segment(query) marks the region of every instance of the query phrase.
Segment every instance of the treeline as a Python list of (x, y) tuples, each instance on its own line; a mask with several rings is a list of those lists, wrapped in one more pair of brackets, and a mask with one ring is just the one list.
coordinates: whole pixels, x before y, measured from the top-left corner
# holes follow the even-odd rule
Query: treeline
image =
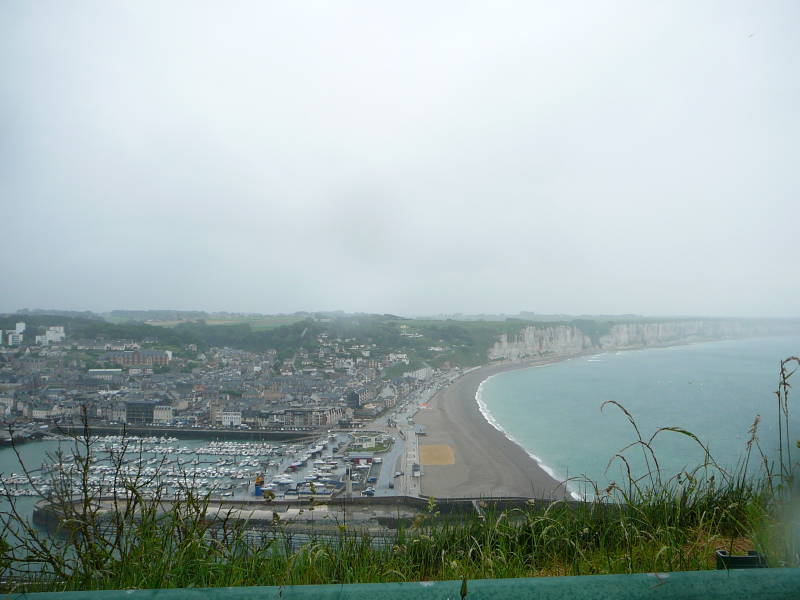
[(106, 314), (112, 319), (124, 321), (178, 321), (188, 319), (204, 319), (210, 317), (209, 313), (204, 311), (192, 310), (113, 310)]
[(103, 320), (102, 316), (91, 311), (81, 311), (52, 309), (26, 309), (28, 308), (19, 310), (16, 314), (27, 318), (30, 315), (54, 315), (72, 317), (79, 317), (98, 320)]
[[(119, 322), (123, 321), (164, 322), (173, 322), (212, 319), (232, 320), (242, 318), (262, 318), (280, 316), (285, 315), (267, 315), (259, 313), (243, 313), (223, 311), (210, 312), (199, 310), (170, 310), (158, 309), (138, 310), (116, 309), (103, 314), (113, 321)], [(311, 314), (299, 312), (293, 314), (307, 317)]]
[(201, 345), (203, 340), (193, 336), (188, 332), (179, 332), (173, 329), (153, 326), (135, 322), (117, 324), (91, 318), (56, 315), (22, 314), (0, 315), (0, 329), (12, 329), (16, 323), (22, 321), (26, 323), (26, 329), (24, 339), (25, 344), (33, 343), (35, 335), (43, 333), (47, 326), (64, 326), (68, 341), (83, 339), (116, 340), (127, 339), (139, 342), (151, 340), (164, 345), (177, 346), (193, 343)]
[[(466, 367), (483, 364), (486, 360), (488, 350), (499, 336), (505, 334), (511, 336), (517, 335), (522, 329), (533, 323), (520, 320), (494, 321), (406, 321), (407, 326), (414, 331), (423, 335), (423, 338), (409, 338), (406, 344), (414, 349), (413, 357), (423, 360), (432, 366), (438, 367), (447, 362), (451, 364)], [(430, 350), (432, 348), (445, 347), (446, 351)]]
[(201, 347), (224, 346), (258, 352), (273, 349), (278, 350), (278, 358), (288, 358), (302, 348), (311, 351), (318, 347), (317, 336), (323, 332), (321, 324), (310, 319), (266, 330), (256, 330), (246, 323), (227, 325), (209, 325), (202, 321), (180, 323), (171, 330), (188, 338), (200, 340)]

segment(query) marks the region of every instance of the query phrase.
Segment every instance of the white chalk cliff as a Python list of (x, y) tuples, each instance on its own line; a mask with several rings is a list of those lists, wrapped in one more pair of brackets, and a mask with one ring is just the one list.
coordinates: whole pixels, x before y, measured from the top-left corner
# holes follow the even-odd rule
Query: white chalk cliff
[(620, 323), (606, 326), (592, 334), (592, 322), (587, 321), (585, 325), (535, 325), (527, 326), (514, 336), (501, 335), (488, 352), (488, 359), (506, 359), (515, 360), (547, 354), (573, 354), (585, 351), (635, 348), (748, 337), (797, 333), (797, 323), (788, 326), (785, 322), (722, 320), (679, 320), (677, 321)]

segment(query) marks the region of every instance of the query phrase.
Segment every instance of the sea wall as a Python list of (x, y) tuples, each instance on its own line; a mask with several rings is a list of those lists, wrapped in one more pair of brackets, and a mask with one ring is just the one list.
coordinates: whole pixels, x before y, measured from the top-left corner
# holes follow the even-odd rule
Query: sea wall
[[(421, 515), (432, 518), (479, 514), (485, 511), (494, 512), (515, 509), (545, 509), (555, 502), (576, 508), (585, 503), (571, 500), (531, 499), (526, 497), (466, 498), (435, 498), (435, 514), (431, 512), (430, 497), (391, 496), (357, 497), (350, 498), (317, 499), (313, 504), (306, 500), (274, 500), (210, 499), (206, 519), (209, 525), (219, 527), (225, 521), (241, 519), (246, 520), (248, 529), (255, 530), (275, 527), (274, 512), (280, 516), (282, 525), (288, 533), (322, 534), (333, 531), (339, 533), (338, 523), (348, 523), (352, 526), (368, 528), (379, 526), (393, 530), (401, 526), (408, 529), (416, 516)], [(32, 521), (37, 528), (52, 534), (67, 534), (61, 507), (46, 500), (40, 500), (34, 507)], [(315, 519), (313, 508), (324, 506), (335, 519), (331, 522), (325, 522), (318, 515)], [(92, 499), (106, 504), (109, 509), (117, 499), (111, 496)], [(106, 508), (97, 513), (98, 520), (107, 520), (110, 526), (110, 512)], [(75, 509), (80, 513), (82, 500), (75, 500)], [(168, 509), (169, 503), (165, 500), (160, 509)], [(300, 509), (298, 513), (286, 516), (293, 509)], [(605, 504), (603, 508), (610, 511), (611, 504)]]
[(624, 349), (739, 338), (800, 333), (800, 324), (796, 321), (761, 320), (706, 320), (698, 319), (655, 322), (609, 323), (593, 321), (577, 321), (572, 324), (560, 325), (533, 325), (526, 327), (516, 336), (501, 335), (487, 353), (490, 360), (502, 359), (515, 360), (549, 354), (574, 354), (595, 350)]

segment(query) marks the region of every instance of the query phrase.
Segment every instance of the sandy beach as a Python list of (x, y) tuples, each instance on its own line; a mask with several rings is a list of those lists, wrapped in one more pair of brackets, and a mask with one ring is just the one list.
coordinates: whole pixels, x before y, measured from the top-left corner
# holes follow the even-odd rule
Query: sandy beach
[(568, 357), (547, 358), (487, 366), (465, 374), (433, 397), (427, 408), (423, 408), (415, 415), (415, 422), (425, 426), (426, 435), (419, 438), (423, 466), (422, 493), (433, 497), (489, 497), (510, 496), (549, 499), (563, 498), (567, 494), (562, 483), (552, 478), (521, 448), (488, 423), (480, 411), (475, 398), (480, 383), (492, 375), (506, 371), (555, 362)]

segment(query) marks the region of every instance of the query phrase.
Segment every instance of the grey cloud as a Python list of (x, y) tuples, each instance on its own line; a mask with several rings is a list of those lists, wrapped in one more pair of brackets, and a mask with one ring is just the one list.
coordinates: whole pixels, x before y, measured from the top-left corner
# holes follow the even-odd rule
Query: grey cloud
[(93, 2), (4, 3), (0, 11), (0, 197), (5, 225), (0, 243), (0, 269), (5, 277), (0, 310), (42, 306), (99, 310), (137, 306), (276, 312), (335, 308), (398, 313), (537, 311), (797, 316), (794, 204), (797, 195), (800, 86), (796, 73), (798, 7), (794, 2), (552, 3), (317, 3)]

